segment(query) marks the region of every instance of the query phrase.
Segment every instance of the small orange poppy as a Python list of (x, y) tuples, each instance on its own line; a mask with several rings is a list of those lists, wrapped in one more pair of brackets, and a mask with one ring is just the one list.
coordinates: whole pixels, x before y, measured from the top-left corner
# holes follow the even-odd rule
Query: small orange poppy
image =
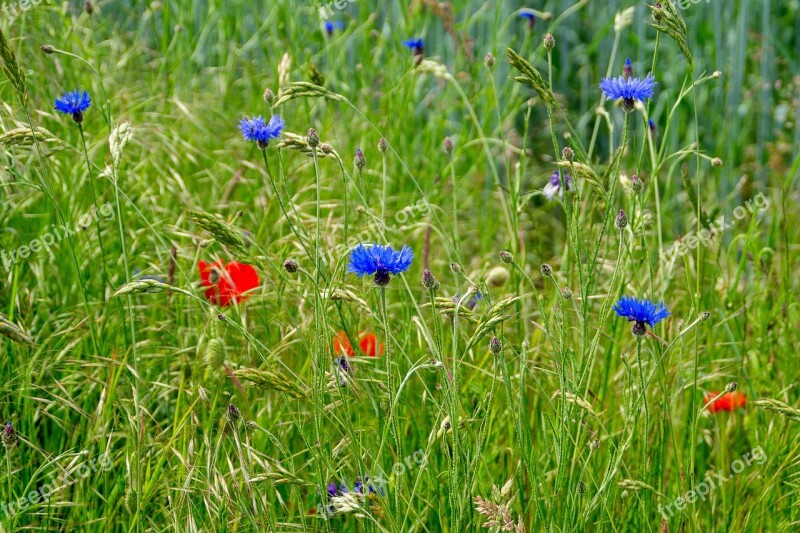
[[(361, 332), (359, 335), (359, 345), (361, 353), (371, 357), (375, 357), (384, 353), (384, 344), (378, 342), (377, 337), (372, 333)], [(334, 355), (339, 356), (343, 354), (353, 357), (357, 354), (351, 344), (347, 334), (343, 331), (338, 331), (333, 340), (333, 347)]]
[(725, 393), (711, 404), (712, 400), (718, 396), (717, 392), (711, 391), (704, 396), (704, 402), (708, 411), (712, 413), (716, 413), (720, 411), (725, 411), (732, 412), (739, 408), (744, 408), (746, 404), (746, 398), (744, 394), (737, 391)]

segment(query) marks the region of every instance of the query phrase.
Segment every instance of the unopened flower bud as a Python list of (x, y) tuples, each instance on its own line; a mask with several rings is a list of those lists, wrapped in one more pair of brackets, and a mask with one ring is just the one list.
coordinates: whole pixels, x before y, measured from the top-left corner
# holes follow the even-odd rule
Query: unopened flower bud
[(236, 422), (240, 419), (241, 415), (240, 411), (234, 404), (230, 404), (227, 409), (226, 416), (230, 422)]
[(315, 129), (312, 128), (308, 130), (307, 137), (307, 143), (311, 148), (315, 148), (319, 146), (320, 142), (320, 138), (318, 134)]
[(455, 262), (451, 262), (450, 267), (451, 270), (456, 273), (460, 273), (461, 272), (461, 268), (459, 264)]
[(289, 273), (294, 273), (298, 271), (299, 265), (295, 260), (291, 259), (287, 259), (284, 263), (284, 267), (285, 271)]
[(324, 143), (320, 145), (320, 148), (321, 152), (327, 155), (333, 153), (333, 149), (329, 144), (325, 143)]
[(487, 53), (485, 57), (485, 66), (489, 68), (492, 68), (495, 64), (495, 58), (492, 53)]
[(501, 352), (503, 347), (502, 343), (498, 337), (492, 337), (489, 343), (489, 349), (492, 354), (497, 355)]
[(263, 98), (265, 102), (271, 106), (275, 100), (275, 95), (273, 91), (269, 88), (266, 88), (263, 94)]
[(699, 316), (699, 320), (702, 322), (706, 321), (710, 318), (711, 314), (711, 313), (707, 311), (703, 311)]
[(566, 146), (562, 151), (562, 158), (567, 161), (571, 161), (570, 162), (574, 161), (574, 151), (568, 146)]
[(509, 264), (513, 262), (513, 255), (508, 251), (500, 251), (499, 256), (500, 260), (504, 263)]
[(730, 383), (726, 386), (725, 391), (729, 393), (736, 391), (738, 387), (738, 383), (734, 381)]
[(711, 161), (712, 166), (716, 167), (720, 167), (723, 166), (723, 161), (719, 158), (713, 158)]
[(452, 141), (451, 137), (447, 136), (444, 140), (442, 146), (444, 152), (449, 155), (452, 154), (454, 147), (453, 141)]
[(555, 46), (555, 40), (552, 34), (549, 33), (544, 36), (543, 43), (544, 47), (548, 50), (552, 50)]
[(53, 54), (55, 50), (53, 46), (46, 44), (45, 45), (41, 45), (40, 50), (44, 53), (50, 55), (48, 54)]
[(563, 287), (561, 290), (561, 294), (563, 298), (567, 300), (571, 300), (573, 297), (573, 293), (571, 289), (567, 287)]
[(386, 153), (389, 147), (387, 140), (385, 138), (381, 137), (378, 144), (378, 148), (381, 153)]
[(508, 270), (502, 266), (495, 266), (487, 273), (486, 282), (490, 287), (498, 288), (503, 286), (508, 280), (510, 275)]
[(619, 210), (615, 220), (615, 225), (619, 230), (623, 230), (628, 224), (628, 219), (626, 214), (623, 210)]
[(436, 278), (429, 269), (424, 269), (422, 276), (422, 284), (424, 288), (435, 291), (440, 288), (440, 284)]
[(631, 189), (636, 193), (643, 191), (644, 187), (644, 182), (636, 175), (634, 175), (631, 179)]
[(357, 149), (356, 152), (354, 159), (354, 163), (355, 167), (359, 169), (363, 169), (366, 165), (366, 160), (361, 149)]
[(545, 277), (551, 277), (553, 273), (552, 268), (549, 264), (545, 263), (543, 263), (540, 268), (541, 274)]

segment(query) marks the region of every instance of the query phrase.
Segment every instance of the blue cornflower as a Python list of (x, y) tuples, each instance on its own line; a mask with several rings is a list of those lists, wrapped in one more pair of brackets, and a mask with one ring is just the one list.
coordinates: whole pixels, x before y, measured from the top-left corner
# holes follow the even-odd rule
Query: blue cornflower
[(354, 273), (361, 277), (373, 274), (375, 284), (382, 287), (387, 285), (390, 280), (390, 275), (396, 275), (407, 270), (410, 266), (413, 258), (413, 252), (409, 247), (404, 245), (400, 251), (394, 251), (390, 245), (383, 245), (373, 244), (366, 247), (360, 243), (352, 252), (348, 268), (348, 272)]
[[(548, 182), (543, 189), (543, 194), (548, 200), (552, 200), (556, 195), (563, 196), (562, 185), (562, 181), (558, 171), (555, 171), (551, 176)], [(564, 173), (563, 180), (566, 191), (570, 191), (572, 188), (572, 178), (568, 175)]]
[(533, 11), (527, 10), (522, 10), (519, 14), (520, 17), (527, 20), (528, 26), (529, 28), (533, 28), (536, 22), (536, 17)]
[(671, 315), (669, 311), (663, 302), (655, 303), (645, 299), (640, 300), (633, 297), (624, 296), (614, 305), (613, 309), (620, 317), (627, 318), (630, 322), (634, 322), (633, 333), (638, 336), (643, 336), (646, 331), (646, 325), (652, 328), (660, 321)]
[(326, 20), (324, 24), (325, 29), (327, 34), (330, 36), (333, 34), (336, 29), (342, 29), (344, 24), (340, 21), (334, 21)]
[(615, 78), (605, 78), (600, 82), (600, 87), (608, 100), (617, 100), (622, 99), (623, 109), (629, 112), (634, 109), (636, 100), (643, 101), (652, 97), (656, 83), (652, 74), (648, 74), (643, 80), (635, 77), (627, 78), (623, 76)]
[(411, 38), (402, 42), (403, 44), (413, 51), (415, 55), (419, 56), (423, 55), (424, 51), (424, 42), (422, 38)]
[(61, 113), (71, 115), (75, 122), (80, 124), (83, 120), (83, 113), (91, 106), (91, 98), (86, 91), (76, 90), (70, 92), (66, 92), (60, 97), (55, 99), (55, 109)]
[(240, 121), (239, 127), (245, 140), (250, 141), (256, 141), (260, 149), (266, 149), (270, 140), (279, 138), (286, 123), (279, 115), (275, 115), (266, 123), (261, 115), (251, 118), (245, 118)]

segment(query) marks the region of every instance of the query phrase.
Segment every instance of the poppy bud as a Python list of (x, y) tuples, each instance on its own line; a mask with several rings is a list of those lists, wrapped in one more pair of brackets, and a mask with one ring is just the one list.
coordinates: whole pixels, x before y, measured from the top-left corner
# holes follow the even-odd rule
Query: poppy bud
[(496, 266), (491, 269), (487, 274), (486, 281), (489, 286), (497, 288), (498, 287), (502, 287), (508, 281), (509, 277), (509, 271), (505, 267), (501, 266)]

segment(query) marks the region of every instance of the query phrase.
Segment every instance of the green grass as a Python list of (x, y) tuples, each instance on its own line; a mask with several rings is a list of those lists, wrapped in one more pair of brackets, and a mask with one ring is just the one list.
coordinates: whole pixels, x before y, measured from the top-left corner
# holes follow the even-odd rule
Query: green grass
[[(64, 226), (76, 232), (0, 270), (1, 413), (15, 430), (0, 462), (0, 522), (6, 530), (479, 531), (488, 518), (479, 512), (499, 504), (527, 531), (793, 531), (800, 525), (800, 395), (798, 391), (798, 171), (800, 167), (798, 2), (710, 0), (684, 10), (691, 67), (672, 36), (654, 30), (650, 10), (641, 2), (531, 2), (543, 15), (530, 31), (515, 2), (353, 2), (335, 16), (345, 27), (326, 37), (314, 2), (218, 0), (195, 2), (97, 2), (90, 16), (75, 3), (40, 3), (13, 20), (0, 12), (5, 39), (0, 96), (2, 187), (0, 249), (8, 253)], [(245, 302), (222, 309), (205, 300), (197, 261), (234, 260), (254, 264), (262, 282)], [(412, 267), (383, 290), (346, 272), (350, 248), (362, 240), (413, 248)], [(602, 77), (618, 75), (627, 56), (641, 77), (652, 69), (660, 85), (646, 107), (627, 114), (596, 88)], [(610, 308), (622, 294), (664, 301), (673, 314), (640, 340)], [(325, 520), (315, 511), (331, 480), (352, 485), (362, 475), (384, 479), (383, 492)], [(243, 116), (276, 113), (287, 120), (287, 133), (264, 152), (242, 140), (236, 125)], [(357, 345), (360, 332), (372, 332), (384, 346), (383, 355), (350, 357), (353, 373), (341, 387), (332, 342), (341, 330)], [(565, 145), (574, 149), (576, 190), (552, 202), (541, 194)], [(94, 97), (81, 128), (52, 109), (54, 98), (77, 87)], [(722, 217), (732, 225), (710, 242), (664, 262), (659, 256)], [(747, 398), (745, 409), (709, 414), (703, 397), (734, 382)], [(537, 70), (557, 103), (549, 106), (505, 59), (510, 46)], [(673, 503), (716, 473), (731, 478), (685, 506)], [(418, 66), (402, 39), (424, 36), (426, 61)], [(305, 146), (307, 129), (315, 128), (332, 153)], [(135, 269), (162, 278), (166, 286), (133, 284)], [(27, 494), (60, 486), (48, 499), (20, 508)], [(295, 83), (313, 81), (325, 87), (290, 97)], [(420, 283), (426, 265), (441, 283), (435, 292)], [(631, 23), (615, 30), (615, 14), (632, 5)], [(125, 121), (134, 129), (124, 148), (116, 140)], [(265, 88), (286, 100), (273, 108), (263, 99)], [(362, 171), (350, 161), (359, 147), (367, 159)], [(557, 43), (549, 55), (541, 42), (549, 31)], [(614, 227), (619, 209), (627, 212), (627, 227)], [(643, 177), (644, 191), (630, 189), (632, 175)], [(298, 272), (284, 270), (286, 259), (298, 261)], [(473, 309), (468, 304), (477, 289), (484, 296)], [(657, 124), (650, 138), (645, 116)]]

